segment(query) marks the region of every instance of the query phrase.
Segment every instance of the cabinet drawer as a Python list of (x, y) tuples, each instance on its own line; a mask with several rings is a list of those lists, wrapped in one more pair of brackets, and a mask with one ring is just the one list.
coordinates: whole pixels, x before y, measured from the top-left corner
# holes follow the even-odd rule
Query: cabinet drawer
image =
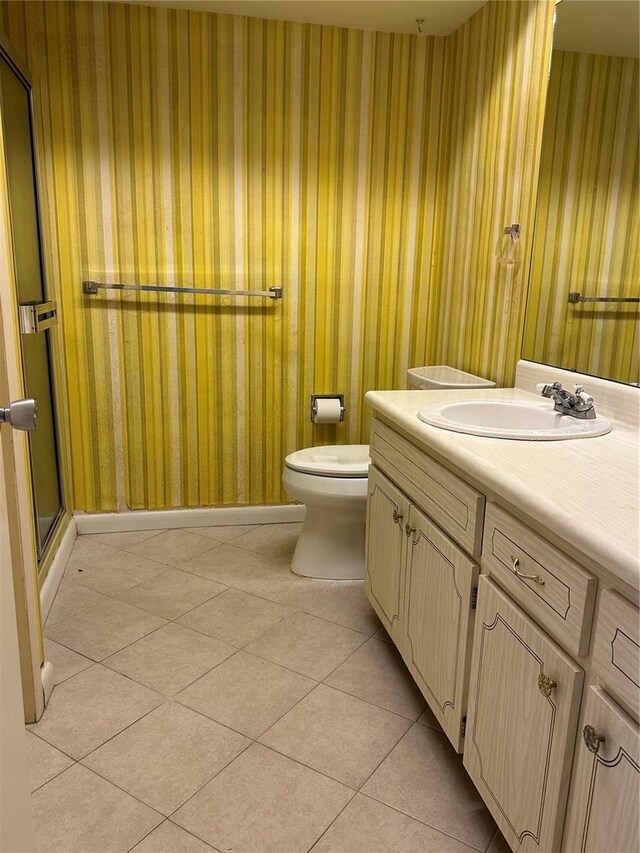
[(637, 608), (613, 591), (604, 590), (600, 598), (593, 651), (594, 655), (595, 670), (598, 680), (637, 720), (639, 715), (640, 689), (640, 633), (639, 612)]
[(470, 554), (479, 555), (481, 551), (484, 496), (479, 493), (407, 440), (375, 418), (372, 423), (370, 451), (372, 461), (398, 485), (410, 495), (412, 500), (443, 528), (448, 534)]
[(557, 640), (570, 651), (581, 656), (587, 654), (597, 585), (597, 579), (556, 549), (537, 534), (492, 503), (487, 506), (482, 564), (511, 595), (520, 604)]

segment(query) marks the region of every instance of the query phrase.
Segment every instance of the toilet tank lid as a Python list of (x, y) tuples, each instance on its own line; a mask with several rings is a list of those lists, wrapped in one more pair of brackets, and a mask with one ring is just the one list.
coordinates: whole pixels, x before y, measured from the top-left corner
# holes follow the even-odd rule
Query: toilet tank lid
[(434, 366), (416, 367), (408, 370), (409, 381), (413, 381), (417, 385), (424, 388), (470, 388), (495, 387), (495, 382), (473, 374), (445, 365), (438, 365)]
[(302, 449), (288, 455), (285, 460), (287, 467), (300, 472), (327, 476), (346, 477), (367, 477), (370, 459), (369, 454), (369, 445), (333, 445), (331, 446), (319, 446)]

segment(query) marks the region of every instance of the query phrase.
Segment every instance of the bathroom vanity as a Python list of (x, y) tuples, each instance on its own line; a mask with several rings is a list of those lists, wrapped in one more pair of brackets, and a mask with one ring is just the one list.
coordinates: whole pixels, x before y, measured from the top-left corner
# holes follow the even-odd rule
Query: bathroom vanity
[[(638, 390), (521, 361), (514, 390), (370, 392), (365, 398), (374, 411), (368, 492), (366, 593), (422, 692), (512, 849), (546, 851), (636, 851), (639, 847), (640, 752), (639, 743), (640, 670), (638, 436)], [(559, 378), (568, 385), (581, 379), (595, 398), (597, 410), (615, 423), (612, 433), (594, 438), (560, 441), (521, 441), (484, 438), (439, 429), (421, 422), (416, 413), (426, 403), (464, 399), (532, 400), (524, 390)]]

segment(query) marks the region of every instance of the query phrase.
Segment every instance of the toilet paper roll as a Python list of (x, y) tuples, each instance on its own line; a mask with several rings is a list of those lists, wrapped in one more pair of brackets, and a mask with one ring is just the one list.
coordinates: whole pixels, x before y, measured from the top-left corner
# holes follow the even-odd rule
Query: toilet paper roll
[(331, 398), (329, 399), (319, 399), (315, 401), (315, 409), (312, 416), (313, 423), (322, 424), (337, 423), (340, 421), (341, 409), (341, 401), (337, 398)]

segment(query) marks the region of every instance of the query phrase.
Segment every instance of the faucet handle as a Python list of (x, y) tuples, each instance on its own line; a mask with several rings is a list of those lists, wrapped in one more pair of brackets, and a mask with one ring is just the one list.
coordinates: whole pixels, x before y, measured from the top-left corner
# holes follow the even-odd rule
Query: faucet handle
[(594, 403), (594, 398), (585, 391), (582, 385), (577, 384), (573, 386), (576, 394), (584, 403)]
[(544, 383), (539, 383), (535, 386), (537, 391), (541, 392), (542, 396), (547, 397), (551, 397), (553, 394), (562, 390), (562, 386), (560, 382), (556, 382), (552, 384)]

